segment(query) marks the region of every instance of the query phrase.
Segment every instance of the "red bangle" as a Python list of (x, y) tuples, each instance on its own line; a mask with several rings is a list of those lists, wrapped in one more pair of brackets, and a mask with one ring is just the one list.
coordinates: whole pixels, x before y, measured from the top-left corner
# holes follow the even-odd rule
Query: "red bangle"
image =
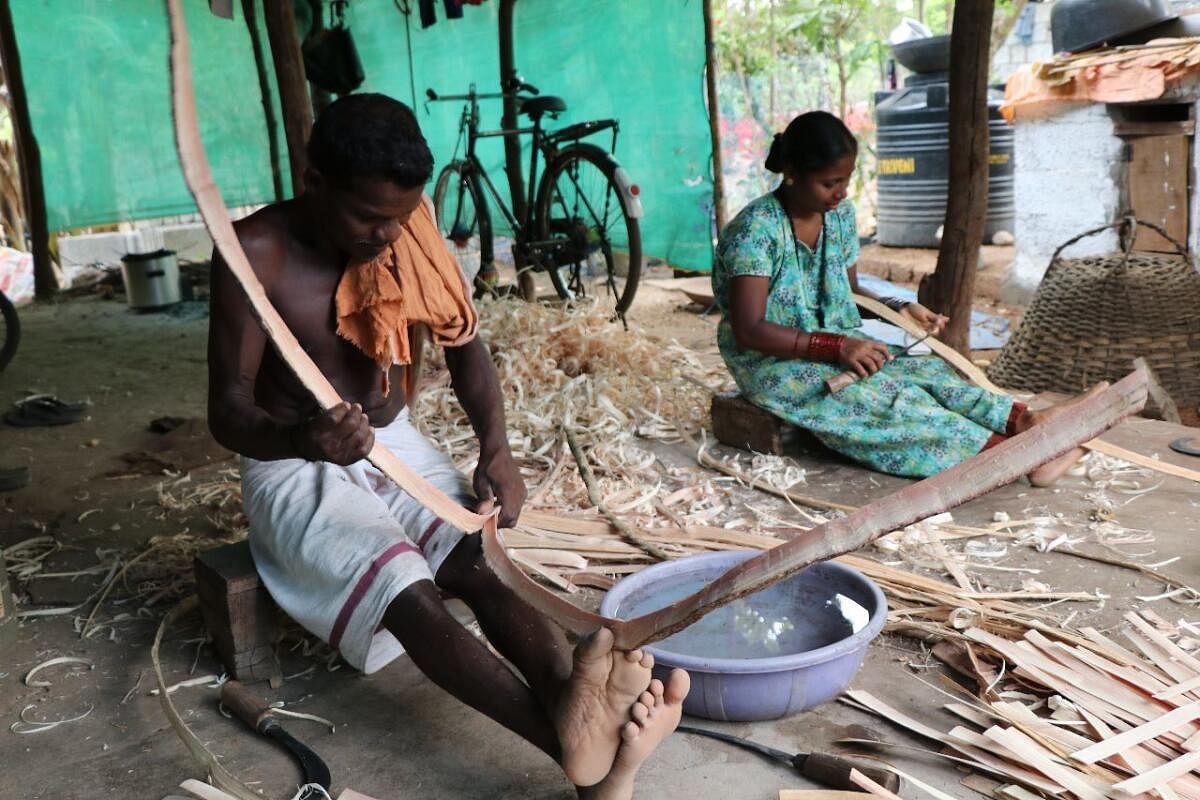
[(833, 362), (839, 361), (840, 351), (847, 336), (819, 332), (809, 333), (806, 357), (810, 360)]

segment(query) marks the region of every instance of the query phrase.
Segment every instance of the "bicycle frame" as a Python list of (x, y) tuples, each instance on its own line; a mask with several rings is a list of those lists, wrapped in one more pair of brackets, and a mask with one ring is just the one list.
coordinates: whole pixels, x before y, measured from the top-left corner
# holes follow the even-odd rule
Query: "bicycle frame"
[[(478, 101), (484, 99), (501, 99), (507, 96), (520, 96), (506, 93), (476, 93), (473, 86), (466, 95), (437, 95), (431, 90), (427, 90), (427, 96), (434, 102), (466, 101), (460, 118), (459, 137), (466, 136), (467, 146), (463, 159), (473, 177), (478, 177), (511, 228), (517, 245), (529, 251), (552, 242), (531, 242), (536, 212), (533, 201), (538, 175), (538, 153), (547, 165), (557, 152), (557, 145), (564, 141), (575, 141), (611, 128), (613, 133), (610, 152), (614, 152), (620, 124), (615, 120), (604, 120), (581, 122), (556, 131), (547, 132), (542, 128), (540, 116), (531, 125), (508, 129), (480, 130)], [(476, 155), (476, 144), (480, 139), (518, 137), (532, 135), (524, 219), (518, 220)]]

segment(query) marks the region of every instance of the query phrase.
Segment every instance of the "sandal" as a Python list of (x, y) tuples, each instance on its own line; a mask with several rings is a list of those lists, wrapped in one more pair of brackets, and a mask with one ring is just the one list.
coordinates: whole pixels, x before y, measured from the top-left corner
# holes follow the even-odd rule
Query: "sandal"
[(85, 401), (72, 403), (63, 401), (52, 395), (34, 395), (15, 403), (11, 409), (4, 414), (3, 420), (10, 425), (21, 427), (66, 425), (85, 419), (90, 403)]

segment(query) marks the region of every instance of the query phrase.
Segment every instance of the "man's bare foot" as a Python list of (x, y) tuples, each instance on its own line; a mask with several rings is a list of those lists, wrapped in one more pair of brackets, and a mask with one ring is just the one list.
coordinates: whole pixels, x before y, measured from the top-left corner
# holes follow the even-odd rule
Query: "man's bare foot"
[[(1023, 432), (1036, 425), (1047, 421), (1070, 411), (1080, 403), (1097, 395), (1109, 386), (1109, 382), (1101, 382), (1084, 394), (1060, 404), (1041, 410), (1027, 412), (1017, 423), (1018, 432)], [(1085, 451), (1079, 446), (1032, 471), (1028, 477), (1032, 485), (1039, 487), (1047, 487), (1052, 485), (1084, 455)]]
[(613, 634), (607, 629), (602, 629), (580, 643), (576, 648), (572, 673), (552, 717), (562, 750), (562, 767), (568, 779), (578, 786), (591, 786), (600, 782), (610, 770), (622, 739), (622, 727), (628, 723), (631, 708), (650, 684), (653, 656), (641, 650), (619, 651), (613, 649)]
[(674, 669), (668, 678), (666, 686), (659, 680), (652, 680), (647, 691), (643, 692), (630, 711), (631, 722), (626, 722), (621, 731), (621, 744), (607, 776), (597, 785), (581, 792), (580, 797), (589, 800), (628, 800), (632, 798), (637, 771), (645, 760), (678, 726), (682, 713), (682, 703), (690, 687), (690, 677), (682, 669)]

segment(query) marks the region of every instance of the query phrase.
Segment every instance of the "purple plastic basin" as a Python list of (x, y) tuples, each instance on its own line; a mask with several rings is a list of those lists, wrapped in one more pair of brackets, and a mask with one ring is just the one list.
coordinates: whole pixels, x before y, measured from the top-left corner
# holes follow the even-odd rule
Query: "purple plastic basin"
[[(655, 676), (663, 679), (673, 667), (685, 668), (691, 678), (691, 689), (684, 703), (685, 714), (721, 721), (749, 721), (773, 719), (806, 710), (837, 696), (857, 673), (869, 644), (883, 628), (887, 611), (886, 599), (876, 584), (856, 570), (837, 563), (823, 562), (771, 587), (715, 611), (683, 631), (645, 648), (655, 656)], [(601, 606), (602, 615), (628, 619), (666, 605), (690, 593), (760, 551), (725, 551), (656, 564), (622, 580), (608, 592)]]

